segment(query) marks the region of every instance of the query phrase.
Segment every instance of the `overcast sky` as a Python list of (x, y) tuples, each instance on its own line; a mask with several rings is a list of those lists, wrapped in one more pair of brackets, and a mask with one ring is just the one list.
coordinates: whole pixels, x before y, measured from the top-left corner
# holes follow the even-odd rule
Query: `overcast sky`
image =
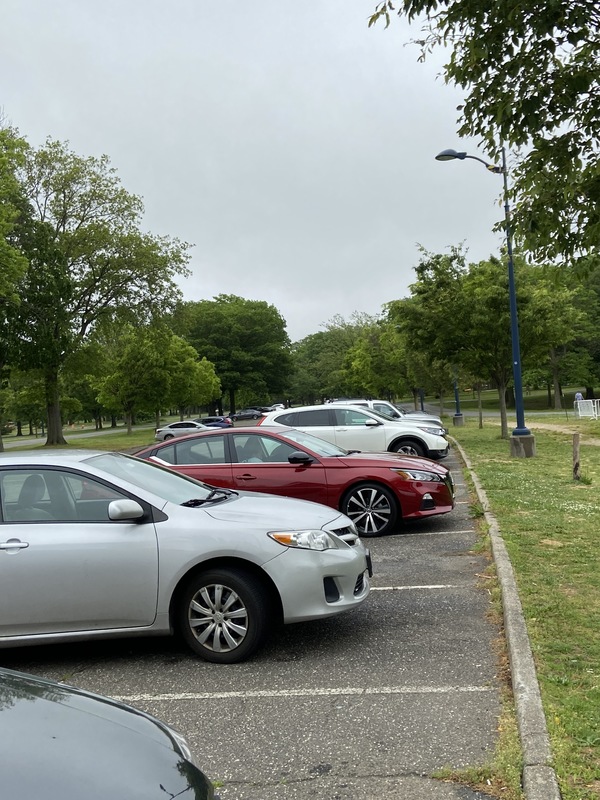
[(336, 314), (348, 319), (354, 311), (377, 315), (387, 301), (407, 296), (419, 256), (417, 244), (437, 253), (464, 241), (473, 262), (498, 252), (502, 242), (491, 226), (503, 214), (500, 205), (501, 181), (475, 161), (439, 163), (433, 157), (448, 146), (481, 155), (476, 142), (460, 141), (456, 134), (457, 108), (463, 97), (440, 78), (442, 55), (420, 65), (417, 48), (407, 42), (420, 31), (400, 21), (368, 29), (367, 20), (376, 0), (8, 0), (3, 2), (0, 36), (0, 106), (6, 118), (36, 147), (50, 137), (66, 141), (81, 156), (108, 154), (126, 189), (144, 198), (144, 227), (153, 234), (173, 236), (192, 243), (191, 278), (180, 282), (186, 300), (210, 299), (223, 292), (273, 303), (284, 317), (292, 342), (322, 329)]

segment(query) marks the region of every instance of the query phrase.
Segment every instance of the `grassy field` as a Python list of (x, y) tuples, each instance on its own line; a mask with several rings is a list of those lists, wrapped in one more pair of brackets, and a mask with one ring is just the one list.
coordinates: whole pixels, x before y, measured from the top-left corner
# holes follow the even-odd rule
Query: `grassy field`
[(486, 420), (481, 430), (474, 419), (468, 419), (465, 427), (451, 429), (451, 433), (466, 451), (486, 492), (493, 512), (497, 519), (514, 568), (537, 669), (558, 778), (564, 800), (590, 800), (600, 798), (600, 504), (598, 500), (600, 471), (600, 422), (581, 420), (569, 425), (582, 431), (581, 453), (582, 481), (573, 481), (573, 435), (560, 430), (535, 429), (536, 417), (530, 416), (528, 422), (535, 432), (537, 455), (531, 459), (510, 459), (508, 442), (500, 440), (498, 420)]

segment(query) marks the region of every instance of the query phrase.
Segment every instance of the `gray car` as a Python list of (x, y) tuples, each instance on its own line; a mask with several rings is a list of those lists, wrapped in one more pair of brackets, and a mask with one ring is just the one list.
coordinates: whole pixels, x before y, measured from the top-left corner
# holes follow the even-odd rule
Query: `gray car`
[(122, 798), (129, 800), (162, 800), (179, 797), (189, 800), (213, 800), (215, 796), (211, 782), (195, 764), (187, 742), (181, 735), (156, 718), (121, 702), (36, 676), (0, 668), (0, 727), (3, 731), (0, 782), (2, 797), (21, 800), (104, 800)]
[(370, 558), (349, 518), (326, 506), (289, 498), (212, 487), (149, 462), (118, 453), (83, 451), (48, 451), (0, 455), (0, 647), (108, 637), (179, 633), (193, 651), (208, 661), (230, 664), (250, 657), (276, 625), (330, 617), (359, 606), (369, 595)]

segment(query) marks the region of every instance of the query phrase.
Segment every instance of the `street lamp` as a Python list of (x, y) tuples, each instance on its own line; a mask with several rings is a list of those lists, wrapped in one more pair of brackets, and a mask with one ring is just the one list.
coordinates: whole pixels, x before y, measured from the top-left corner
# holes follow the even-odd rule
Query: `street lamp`
[(460, 403), (458, 382), (458, 378), (456, 370), (454, 372), (453, 383), (455, 403), (455, 414), (453, 418), (453, 422), (454, 426), (464, 426), (464, 419), (463, 415), (461, 411)]
[(502, 166), (493, 165), (476, 156), (450, 149), (445, 150), (436, 155), (436, 160), (441, 161), (473, 159), (480, 162), (492, 173), (503, 175), (504, 187), (504, 203), (507, 246), (510, 309), (513, 370), (517, 427), (513, 430), (511, 438), (511, 453), (516, 456), (525, 457), (531, 457), (535, 455), (535, 441), (530, 431), (525, 425), (523, 399), (521, 369), (518, 320), (512, 247), (512, 237), (505, 149), (502, 145)]

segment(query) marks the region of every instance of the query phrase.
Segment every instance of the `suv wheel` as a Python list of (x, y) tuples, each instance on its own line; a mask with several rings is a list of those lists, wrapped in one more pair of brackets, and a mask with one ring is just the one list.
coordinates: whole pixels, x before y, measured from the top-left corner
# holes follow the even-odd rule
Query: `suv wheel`
[(394, 443), (391, 448), (391, 452), (401, 453), (407, 455), (414, 455), (423, 457), (427, 455), (425, 448), (422, 444), (414, 440), (401, 440), (401, 441)]

